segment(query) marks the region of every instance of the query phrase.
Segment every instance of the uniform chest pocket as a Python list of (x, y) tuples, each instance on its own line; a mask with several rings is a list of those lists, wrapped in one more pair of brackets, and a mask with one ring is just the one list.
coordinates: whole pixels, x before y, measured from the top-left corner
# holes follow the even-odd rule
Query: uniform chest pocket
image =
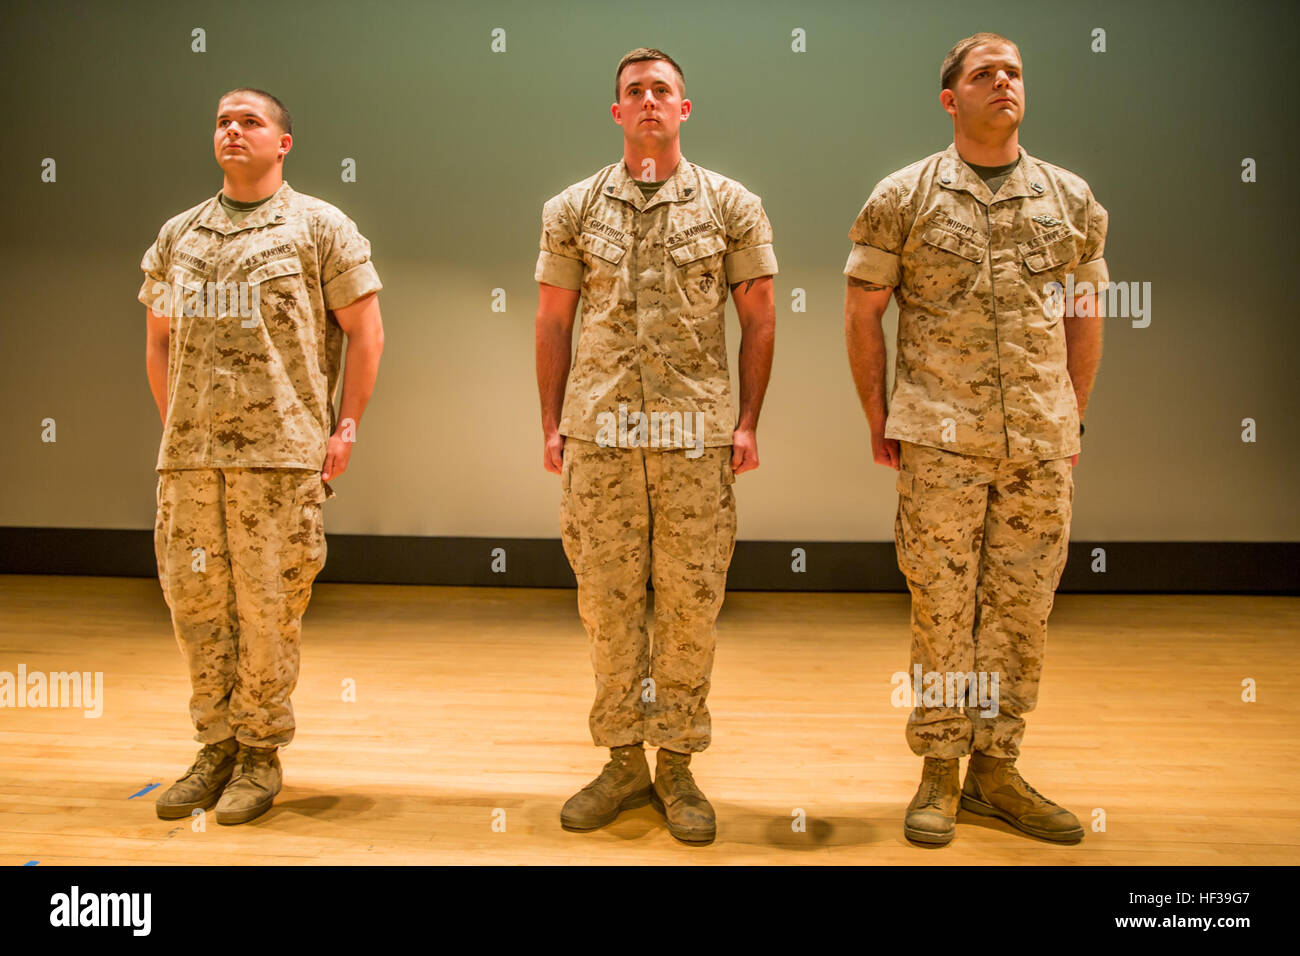
[(665, 277), (668, 290), (681, 296), (690, 307), (683, 314), (698, 320), (715, 316), (718, 309), (725, 301), (726, 287), (724, 279), (723, 256), (727, 242), (721, 233), (711, 233), (672, 247), (667, 251), (677, 269), (669, 269)]
[(588, 232), (582, 234), (582, 246), (585, 251), (611, 265), (617, 265), (625, 255), (626, 249), (613, 242), (593, 233)]
[(1027, 269), (1033, 273), (1041, 273), (1060, 268), (1074, 261), (1076, 249), (1073, 236), (1068, 228), (1064, 227), (1033, 236), (1016, 244)]
[[(272, 334), (287, 334), (289, 330), (310, 319), (311, 310), (306, 287), (303, 280), (301, 261), (296, 257), (270, 261), (250, 271), (247, 280), (252, 301), (257, 304), (254, 313), (259, 312)], [(244, 322), (245, 328), (251, 328), (256, 322)]]
[(690, 268), (723, 252), (726, 247), (725, 238), (719, 233), (712, 233), (675, 246), (669, 250), (670, 255), (677, 266), (681, 268)]
[(248, 282), (255, 285), (275, 279), (293, 276), (300, 276), (302, 272), (302, 266), (300, 261), (297, 257), (276, 260), (266, 263), (252, 270), (248, 275)]
[(938, 227), (931, 227), (923, 233), (922, 238), (925, 243), (931, 246), (956, 255), (971, 262), (981, 262), (984, 256), (984, 246), (968, 238)]
[(170, 278), (171, 284), (190, 291), (202, 291), (207, 281), (206, 277), (198, 275), (186, 269), (178, 267), (172, 270)]
[(159, 315), (167, 315), (171, 318), (190, 317), (205, 315), (207, 310), (206, 297), (206, 277), (198, 275), (183, 267), (174, 267), (169, 273), (166, 293), (160, 296), (154, 305), (164, 305), (163, 309), (153, 308)]

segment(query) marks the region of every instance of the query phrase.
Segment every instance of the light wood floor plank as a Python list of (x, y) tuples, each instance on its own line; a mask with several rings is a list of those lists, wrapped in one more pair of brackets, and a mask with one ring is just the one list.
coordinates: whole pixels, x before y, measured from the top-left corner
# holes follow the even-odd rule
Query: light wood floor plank
[[(0, 708), (0, 865), (41, 864), (695, 863), (868, 864), (1300, 864), (1300, 774), (1294, 757), (1300, 705), (1289, 681), (1300, 627), (1300, 603), (1290, 597), (1066, 595), (1056, 601), (1039, 707), (1030, 717), (1021, 768), (1029, 782), (1091, 823), (1094, 808), (1105, 809), (1107, 827), (1073, 848), (1039, 843), (996, 823), (962, 814), (955, 843), (939, 850), (914, 847), (901, 836), (902, 814), (919, 778), (920, 763), (902, 739), (906, 710), (891, 706), (891, 674), (908, 669), (906, 595), (731, 593), (724, 608), (710, 704), (715, 744), (692, 762), (697, 779), (719, 812), (719, 841), (707, 848), (677, 845), (650, 807), (625, 814), (605, 831), (573, 835), (558, 828), (559, 805), (598, 771), (606, 755), (592, 747), (585, 722), (593, 689), (587, 646), (571, 591), (318, 585), (305, 624), (302, 674), (294, 699), (299, 735), (282, 754), (287, 782), (274, 810), (253, 824), (227, 829), (209, 816), (205, 831), (154, 817), (156, 791), (130, 798), (150, 783), (170, 784), (197, 750), (186, 713), (188, 685), (157, 583), (138, 579), (0, 576), (0, 672), (101, 671), (105, 681), (103, 716), (87, 720), (79, 709)], [(1241, 701), (1244, 678), (1257, 681), (1257, 703)], [(356, 702), (341, 699), (344, 679), (356, 681)], [(794, 811), (806, 814), (806, 833), (791, 830)], [(491, 829), (496, 809), (505, 810), (506, 832)]]

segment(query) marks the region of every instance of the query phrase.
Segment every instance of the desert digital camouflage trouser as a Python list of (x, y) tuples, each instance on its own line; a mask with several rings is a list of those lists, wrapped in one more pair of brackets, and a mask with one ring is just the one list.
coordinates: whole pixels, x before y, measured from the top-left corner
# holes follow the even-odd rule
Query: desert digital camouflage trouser
[[(715, 623), (724, 599), (726, 573), (734, 550), (736, 525), (730, 446), (706, 448), (700, 458), (687, 458), (684, 451), (608, 447), (568, 437), (564, 445), (561, 514), (562, 542), (578, 582), (578, 608), (589, 637), (597, 690), (588, 723), (596, 746), (611, 747), (642, 743), (687, 753), (703, 751), (710, 743), (711, 725), (706, 703), (715, 648)], [(645, 619), (648, 577), (655, 590), (653, 654)]]
[(295, 726), (290, 696), (298, 679), (301, 620), (310, 599), (312, 582), (325, 563), (326, 552), (321, 503), (332, 494), (316, 471), (260, 468), (163, 470), (160, 474), (155, 539), (160, 584), (171, 612), (175, 636), (189, 667), (192, 690), (190, 709), (200, 743), (213, 743), (232, 737), (252, 746), (284, 746), (292, 740)]
[(902, 441), (895, 534), (899, 566), (908, 581), (912, 597), (911, 667), (920, 664), (924, 672), (998, 674), (997, 716), (980, 716), (980, 706), (916, 706), (905, 729), (908, 742), (915, 754), (950, 759), (976, 750), (994, 757), (1017, 757), (1025, 726), (1023, 716), (1035, 707), (1045, 648), (1046, 625), (1066, 559), (1073, 493), (1071, 460), (1009, 460), (965, 455)]

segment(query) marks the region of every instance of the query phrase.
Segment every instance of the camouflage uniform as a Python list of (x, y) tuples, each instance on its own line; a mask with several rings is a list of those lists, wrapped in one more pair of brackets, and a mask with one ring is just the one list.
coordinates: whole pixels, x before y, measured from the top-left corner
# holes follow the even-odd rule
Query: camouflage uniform
[[(289, 697), (297, 681), (301, 619), (326, 553), (320, 505), (334, 493), (321, 479), (327, 441), (336, 424), (333, 396), (338, 381), (344, 334), (330, 313), (382, 288), (370, 259), (370, 244), (339, 209), (282, 184), (272, 197), (235, 225), (214, 197), (167, 222), (141, 262), (145, 277), (138, 300), (170, 320), (167, 411), (156, 469), (160, 472), (155, 542), (160, 581), (192, 679), (191, 713), (200, 743), (213, 743), (234, 736), (249, 746), (283, 746), (293, 738), (294, 722)], [(258, 313), (245, 319), (237, 314), (238, 293), (213, 315), (201, 297), (212, 282), (257, 286)]]
[[(579, 610), (590, 637), (597, 689), (589, 723), (596, 746), (613, 747), (643, 742), (685, 753), (703, 751), (711, 740), (707, 696), (716, 635), (715, 628), (735, 539), (734, 474), (729, 463), (735, 422), (725, 344), (725, 309), (729, 284), (777, 273), (770, 226), (758, 198), (736, 182), (684, 160), (648, 202), (620, 160), (545, 203), (536, 280), (583, 293), (578, 353), (567, 382), (560, 432), (565, 436), (561, 518), (565, 550), (577, 577)], [(627, 411), (682, 415), (683, 440), (649, 447), (613, 447), (603, 426), (622, 407)], [(648, 577), (655, 587), (654, 653), (650, 652), (644, 615)]]
[(1035, 706), (1048, 617), (1066, 556), (1073, 487), (1069, 457), (1079, 451), (1079, 410), (1068, 373), (1064, 319), (1048, 315), (1049, 282), (1094, 282), (1099, 292), (1109, 278), (1103, 254), (1108, 217), (1082, 178), (1019, 151), (1020, 162), (994, 195), (952, 147), (896, 172), (878, 184), (849, 232), (853, 245), (844, 274), (894, 289), (899, 308), (897, 363), (885, 435), (902, 442), (896, 539), (899, 563), (912, 593), (912, 663), (927, 672), (998, 672), (999, 716), (983, 719), (976, 708), (917, 706), (908, 723), (907, 738), (915, 754), (950, 759), (977, 750), (996, 757), (1017, 756), (1027, 713)]

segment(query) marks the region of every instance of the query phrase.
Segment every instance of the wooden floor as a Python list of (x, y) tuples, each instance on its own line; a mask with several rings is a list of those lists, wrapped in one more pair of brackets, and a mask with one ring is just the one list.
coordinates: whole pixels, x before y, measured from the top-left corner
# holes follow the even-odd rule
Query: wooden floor
[[(607, 754), (592, 747), (585, 722), (594, 683), (573, 591), (318, 585), (306, 620), (302, 675), (294, 698), (299, 734), (282, 755), (287, 783), (272, 812), (251, 824), (194, 831), (189, 821), (158, 821), (149, 784), (168, 784), (188, 766), (196, 749), (186, 712), (188, 681), (155, 580), (0, 576), (0, 672), (103, 671), (103, 716), (88, 720), (79, 709), (0, 709), (0, 865), (39, 864), (694, 863), (863, 864), (1300, 864), (1300, 767), (1295, 756), (1300, 704), (1288, 674), (1295, 668), (1300, 602), (1289, 598), (1061, 595), (1054, 612), (1045, 679), (1020, 763), (1027, 780), (1090, 824), (1100, 808), (1106, 827), (1073, 847), (1047, 845), (963, 812), (954, 843), (943, 849), (916, 848), (901, 836), (902, 815), (919, 779), (920, 763), (902, 739), (907, 710), (892, 707), (890, 674), (908, 668), (906, 596), (730, 593), (723, 613), (712, 695), (714, 745), (692, 762), (697, 779), (717, 810), (720, 836), (713, 846), (694, 849), (674, 842), (651, 807), (626, 813), (605, 830), (575, 835), (557, 825), (561, 802), (597, 773)], [(1257, 703), (1241, 701), (1245, 678), (1257, 682)], [(347, 679), (356, 681), (355, 703), (342, 700)], [(796, 809), (806, 813), (806, 831), (792, 830)]]

